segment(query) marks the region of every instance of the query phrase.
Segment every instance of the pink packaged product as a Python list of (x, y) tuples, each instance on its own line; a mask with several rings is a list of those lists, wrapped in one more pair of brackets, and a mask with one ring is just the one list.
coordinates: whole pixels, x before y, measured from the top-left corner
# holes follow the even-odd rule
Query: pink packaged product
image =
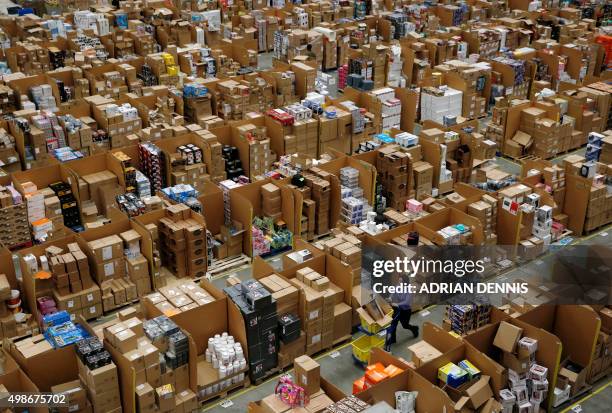
[(406, 208), (409, 212), (414, 213), (419, 213), (423, 211), (423, 204), (415, 199), (410, 199), (406, 201)]

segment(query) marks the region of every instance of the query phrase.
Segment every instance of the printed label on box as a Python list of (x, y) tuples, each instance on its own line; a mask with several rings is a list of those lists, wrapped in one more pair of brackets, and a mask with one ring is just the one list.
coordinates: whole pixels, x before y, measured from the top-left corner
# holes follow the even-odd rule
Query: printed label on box
[(114, 275), (114, 266), (112, 262), (104, 265), (104, 272), (106, 277)]
[(102, 248), (102, 256), (103, 260), (107, 260), (112, 259), (112, 246), (107, 246)]

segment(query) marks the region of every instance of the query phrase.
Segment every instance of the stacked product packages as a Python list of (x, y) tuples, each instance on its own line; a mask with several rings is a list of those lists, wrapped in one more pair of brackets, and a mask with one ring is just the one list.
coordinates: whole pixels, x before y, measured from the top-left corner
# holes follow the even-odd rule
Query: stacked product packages
[(208, 345), (205, 351), (206, 362), (211, 364), (217, 374), (217, 379), (214, 384), (208, 385), (198, 390), (198, 398), (205, 398), (244, 381), (247, 368), (247, 362), (241, 344), (235, 341), (234, 337), (224, 332), (208, 339)]
[(359, 224), (365, 219), (366, 213), (372, 209), (364, 197), (363, 189), (359, 185), (359, 172), (357, 169), (350, 167), (345, 167), (340, 170), (341, 193), (342, 201), (341, 217), (344, 222), (351, 224)]
[(487, 324), (490, 322), (490, 315), (491, 307), (489, 302), (484, 299), (477, 297), (472, 304), (468, 304), (464, 305), (454, 304), (447, 306), (447, 319), (444, 320), (444, 324), (450, 328), (450, 330), (462, 335), (466, 335), (467, 333)]
[(43, 317), (44, 336), (53, 348), (60, 348), (68, 346), (77, 342), (90, 335), (89, 333), (80, 326), (71, 321), (70, 314), (65, 311), (61, 311)]
[(255, 256), (278, 252), (292, 245), (292, 240), (293, 236), (291, 232), (283, 221), (279, 220), (275, 222), (274, 218), (268, 217), (254, 217), (252, 225), (252, 239), (253, 255)]
[(257, 380), (265, 376), (266, 372), (277, 366), (278, 358), (278, 324), (276, 300), (273, 300), (271, 295), (262, 284), (255, 280), (251, 279), (224, 289), (225, 292), (241, 311), (245, 322), (248, 347), (250, 375), (252, 380)]
[(145, 142), (139, 145), (139, 153), (141, 169), (144, 174), (150, 181), (150, 190), (153, 195), (164, 186), (164, 174), (162, 154), (161, 149), (154, 144), (149, 142)]

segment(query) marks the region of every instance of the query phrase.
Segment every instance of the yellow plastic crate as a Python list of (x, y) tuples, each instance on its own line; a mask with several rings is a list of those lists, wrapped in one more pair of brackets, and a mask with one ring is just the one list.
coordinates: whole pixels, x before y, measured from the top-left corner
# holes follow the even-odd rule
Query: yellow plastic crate
[(353, 354), (357, 360), (363, 363), (369, 363), (370, 354), (370, 350), (375, 347), (379, 348), (383, 348), (385, 344), (386, 334), (376, 334), (371, 336), (367, 335), (363, 335), (352, 342), (352, 348)]

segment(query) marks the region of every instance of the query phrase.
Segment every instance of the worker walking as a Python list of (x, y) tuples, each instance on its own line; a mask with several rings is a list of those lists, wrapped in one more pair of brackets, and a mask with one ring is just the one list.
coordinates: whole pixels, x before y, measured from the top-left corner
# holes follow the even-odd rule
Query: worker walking
[(411, 325), (410, 322), (412, 312), (411, 305), (411, 297), (410, 293), (406, 292), (404, 293), (395, 293), (391, 295), (391, 305), (393, 309), (393, 319), (388, 330), (387, 342), (387, 346), (396, 343), (396, 334), (397, 328), (400, 323), (404, 329), (410, 330), (415, 338), (419, 336), (419, 327), (415, 325)]

